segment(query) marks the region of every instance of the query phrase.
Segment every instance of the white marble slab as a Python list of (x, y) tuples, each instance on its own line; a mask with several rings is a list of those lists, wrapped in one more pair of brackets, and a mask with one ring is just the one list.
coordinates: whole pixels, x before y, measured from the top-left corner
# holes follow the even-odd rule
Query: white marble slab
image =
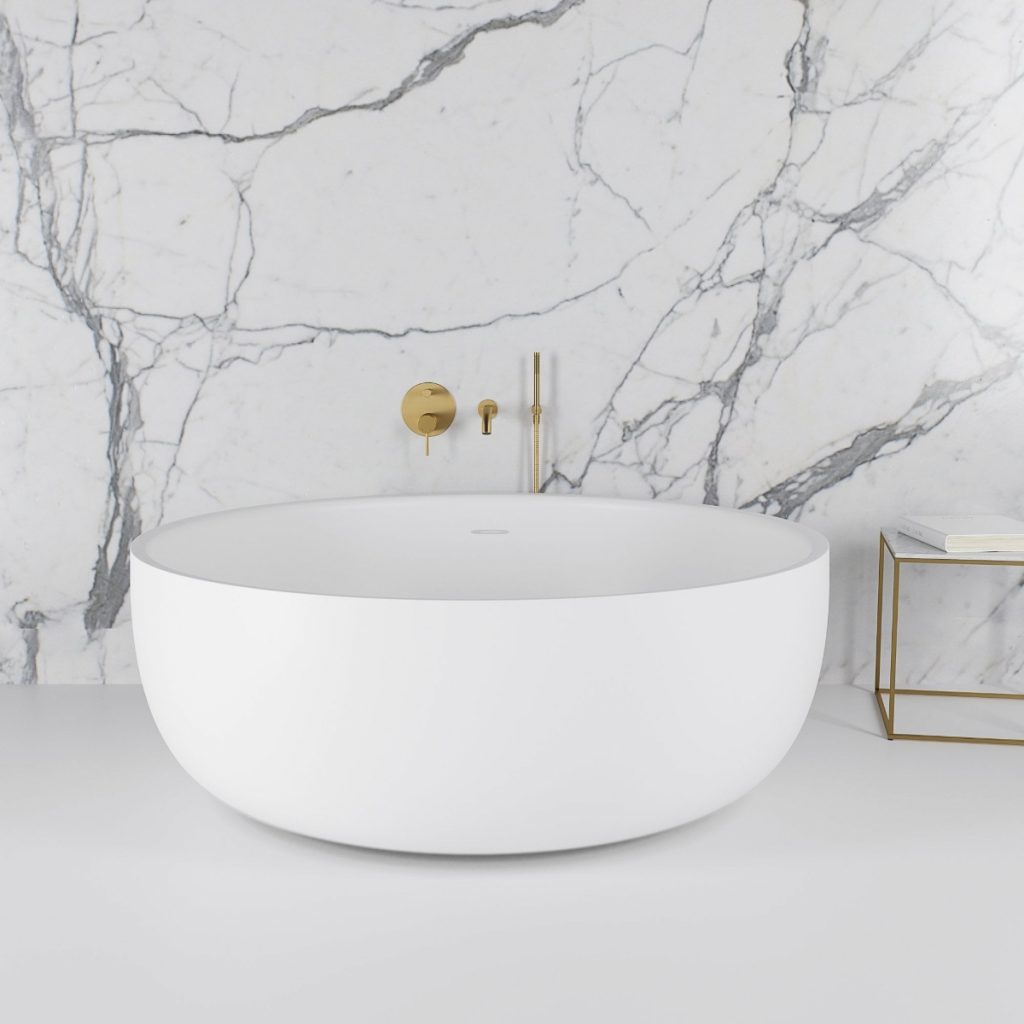
[[(871, 673), (876, 530), (905, 507), (1023, 509), (1018, 440), (1024, 433), (1024, 334), (1023, 7), (1015, 0), (950, 0), (943, 4), (817, 0), (357, 0), (280, 5), (246, 0), (0, 0), (0, 679), (10, 682), (134, 680), (125, 553), (134, 534), (161, 521), (228, 506), (329, 494), (526, 489), (528, 477), (528, 357), (535, 348), (546, 354), (546, 490), (719, 503), (800, 519), (826, 532), (833, 546), (833, 608), (824, 678), (845, 682)], [(923, 597), (930, 619), (946, 614), (943, 672), (972, 673), (981, 661), (1024, 672), (1024, 652), (1010, 629), (977, 629), (982, 621), (1015, 622), (1021, 582), (964, 580), (954, 605)], [(438, 379), (454, 392), (463, 412), (427, 462), (397, 416), (401, 394), (419, 380)], [(472, 410), (486, 396), (503, 407), (493, 437), (481, 440)]]

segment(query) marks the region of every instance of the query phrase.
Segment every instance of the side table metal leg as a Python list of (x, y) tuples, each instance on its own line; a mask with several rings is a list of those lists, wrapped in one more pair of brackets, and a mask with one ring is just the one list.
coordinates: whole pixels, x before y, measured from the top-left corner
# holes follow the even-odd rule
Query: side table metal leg
[(899, 598), (900, 568), (900, 559), (893, 558), (893, 579), (892, 590), (890, 672), (888, 705), (890, 734), (895, 733), (895, 717), (896, 676), (898, 635)]
[(882, 631), (883, 599), (884, 569), (884, 557), (885, 551), (883, 538), (880, 534), (879, 541), (878, 575), (877, 582), (877, 608), (874, 689), (877, 695), (880, 690), (881, 635)]

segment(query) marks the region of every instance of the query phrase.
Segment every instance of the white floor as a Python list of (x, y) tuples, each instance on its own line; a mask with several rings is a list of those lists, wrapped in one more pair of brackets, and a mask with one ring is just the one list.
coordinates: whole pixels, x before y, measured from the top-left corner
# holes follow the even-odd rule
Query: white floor
[(255, 824), (215, 802), (186, 777), (160, 743), (139, 688), (42, 687), (0, 689), (0, 1018), (12, 1022), (372, 1022), (630, 1022), (754, 1022), (1012, 1022), (1024, 1017), (1024, 748), (888, 742), (881, 738), (871, 695), (846, 688), (823, 689), (797, 746), (774, 775), (744, 801), (697, 824), (649, 839), (597, 850), (532, 857), (462, 860), (376, 853), (305, 840)]

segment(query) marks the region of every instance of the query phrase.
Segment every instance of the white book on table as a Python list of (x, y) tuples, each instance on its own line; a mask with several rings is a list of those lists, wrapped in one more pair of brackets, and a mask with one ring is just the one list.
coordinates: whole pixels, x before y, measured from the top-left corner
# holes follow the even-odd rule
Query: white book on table
[(908, 514), (901, 517), (899, 524), (900, 532), (948, 553), (1024, 552), (1024, 521), (1007, 516), (987, 514), (977, 515), (942, 516)]

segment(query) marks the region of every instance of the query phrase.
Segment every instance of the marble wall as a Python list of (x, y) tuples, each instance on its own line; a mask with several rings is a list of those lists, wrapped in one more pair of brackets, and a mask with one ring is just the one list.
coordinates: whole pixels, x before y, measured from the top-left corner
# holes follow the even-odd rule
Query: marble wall
[[(10, 683), (134, 681), (128, 618), (126, 548), (134, 534), (161, 521), (228, 506), (333, 494), (526, 489), (528, 353), (543, 350), (549, 372), (546, 490), (725, 504), (799, 519), (822, 530), (834, 544), (833, 609), (824, 680), (864, 681), (872, 655), (877, 526), (902, 511), (1022, 511), (1024, 244), (1024, 5), (1012, 0), (325, 0), (285, 5), (265, 0), (0, 0), (0, 679)], [(1017, 573), (943, 570), (908, 597), (908, 679), (1022, 669), (1023, 581)], [(400, 395), (423, 378), (453, 389), (464, 413), (426, 460), (398, 416)], [(472, 410), (486, 396), (503, 406), (492, 438), (481, 438)], [(941, 644), (924, 650), (924, 626), (937, 626)]]

